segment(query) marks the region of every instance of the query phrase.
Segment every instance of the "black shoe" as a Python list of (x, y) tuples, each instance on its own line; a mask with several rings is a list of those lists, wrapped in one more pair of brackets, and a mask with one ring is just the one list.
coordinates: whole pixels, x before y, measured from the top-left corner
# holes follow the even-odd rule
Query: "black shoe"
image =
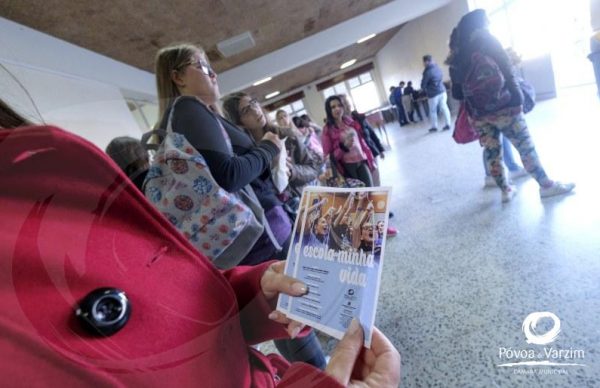
[(389, 217), (390, 219), (394, 217), (394, 213), (390, 211), (389, 213)]
[(432, 133), (437, 131), (437, 128), (433, 127), (428, 130), (431, 134)]
[(443, 127), (443, 131), (450, 130), (450, 127), (447, 125)]

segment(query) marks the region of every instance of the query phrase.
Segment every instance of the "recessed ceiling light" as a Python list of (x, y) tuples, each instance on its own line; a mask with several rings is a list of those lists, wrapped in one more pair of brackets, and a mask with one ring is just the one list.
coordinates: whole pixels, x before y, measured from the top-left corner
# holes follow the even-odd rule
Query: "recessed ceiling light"
[(358, 44), (362, 43), (376, 36), (376, 34), (374, 33), (371, 34), (366, 36), (358, 40), (357, 43)]
[(344, 69), (348, 67), (353, 65), (356, 61), (356, 59), (353, 59), (344, 63), (340, 66), (340, 69)]
[(276, 96), (280, 94), (280, 91), (276, 91), (266, 95), (265, 98), (266, 100), (267, 98), (267, 100)]
[(265, 83), (271, 80), (272, 78), (273, 77), (268, 77), (263, 79), (262, 79), (253, 83), (253, 86), (257, 86)]

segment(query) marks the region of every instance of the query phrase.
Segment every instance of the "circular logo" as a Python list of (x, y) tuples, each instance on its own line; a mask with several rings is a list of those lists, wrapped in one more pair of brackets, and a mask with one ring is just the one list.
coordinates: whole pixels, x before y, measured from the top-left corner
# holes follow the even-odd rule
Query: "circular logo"
[(170, 161), (170, 166), (172, 171), (177, 174), (184, 174), (188, 172), (188, 165), (187, 161), (179, 159), (174, 159)]
[(174, 200), (175, 207), (180, 210), (184, 211), (188, 211), (192, 209), (194, 205), (193, 201), (189, 196), (183, 195), (178, 195)]
[[(523, 323), (522, 329), (526, 337), (526, 342), (532, 344), (541, 345), (545, 345), (554, 341), (557, 337), (561, 330), (560, 326), (561, 326), (560, 320), (554, 313), (548, 312), (535, 312), (528, 315), (525, 319)], [(552, 328), (544, 334), (539, 334), (536, 332), (536, 328), (539, 321), (545, 318), (550, 318), (553, 322)]]
[(204, 177), (200, 176), (193, 182), (193, 188), (199, 195), (204, 196), (208, 194), (212, 191), (213, 187), (211, 181)]

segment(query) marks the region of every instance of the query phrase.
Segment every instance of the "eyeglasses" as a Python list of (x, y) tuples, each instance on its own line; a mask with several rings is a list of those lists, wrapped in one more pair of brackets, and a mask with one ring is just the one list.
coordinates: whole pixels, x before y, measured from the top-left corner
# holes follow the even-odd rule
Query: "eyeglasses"
[(205, 75), (210, 77), (216, 75), (215, 71), (214, 71), (210, 65), (205, 62), (192, 62), (188, 64), (194, 67), (197, 69), (201, 70)]
[(255, 99), (251, 99), (248, 104), (244, 107), (240, 109), (240, 114), (241, 116), (245, 116), (249, 114), (252, 110), (257, 111), (260, 107), (259, 102)]

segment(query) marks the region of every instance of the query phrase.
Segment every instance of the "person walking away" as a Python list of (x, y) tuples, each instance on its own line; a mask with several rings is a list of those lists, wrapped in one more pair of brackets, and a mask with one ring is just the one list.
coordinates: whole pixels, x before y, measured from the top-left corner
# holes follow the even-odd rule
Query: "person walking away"
[(576, 185), (572, 183), (563, 184), (550, 179), (541, 164), (523, 114), (523, 95), (512, 69), (510, 61), (501, 44), (488, 30), (489, 23), (485, 11), (479, 9), (464, 15), (457, 27), (456, 52), (452, 59), (451, 73), (453, 96), (459, 100), (465, 100), (468, 114), (473, 127), (479, 132), (481, 143), (485, 149), (486, 164), (502, 193), (502, 202), (509, 202), (516, 193), (516, 188), (509, 183), (502, 162), (502, 144), (499, 138), (500, 134), (506, 136), (516, 148), (527, 171), (539, 184), (541, 198), (564, 194), (572, 191)]
[(426, 92), (428, 99), (429, 115), (431, 126), (428, 132), (436, 132), (438, 129), (438, 112), (441, 111), (443, 113), (446, 125), (443, 128), (443, 130), (450, 130), (451, 117), (447, 102), (447, 96), (445, 87), (443, 83), (443, 73), (441, 69), (433, 60), (431, 55), (425, 55), (423, 58), (424, 69), (421, 84), (421, 88)]

